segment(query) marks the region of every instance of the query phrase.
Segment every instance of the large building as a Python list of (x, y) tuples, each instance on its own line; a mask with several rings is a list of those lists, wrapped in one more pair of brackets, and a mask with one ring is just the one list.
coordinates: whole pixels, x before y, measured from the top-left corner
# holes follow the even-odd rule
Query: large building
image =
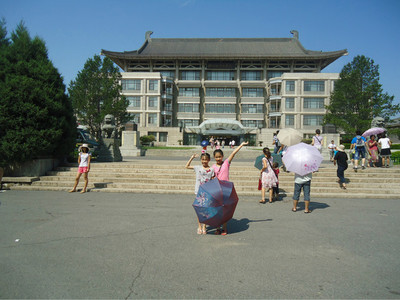
[(151, 38), (152, 32), (147, 32), (144, 43), (140, 49), (132, 51), (116, 52), (102, 50), (102, 54), (114, 61), (122, 70), (122, 85), (123, 93), (130, 102), (128, 109), (141, 135), (150, 134), (155, 136), (159, 144), (175, 145), (182, 142), (189, 145), (197, 143), (212, 136), (227, 140), (235, 139), (237, 143), (244, 139), (255, 143), (261, 141), (269, 144), (272, 139), (272, 134), (281, 128), (291, 127), (300, 130), (305, 136), (312, 135), (317, 128), (322, 128), (322, 121), (335, 81), (340, 76), (336, 73), (320, 73), (324, 68), (340, 57), (347, 54), (347, 50), (327, 52), (306, 50), (300, 43), (298, 31), (292, 31), (293, 38), (221, 38), (205, 39), (191, 38), (185, 39)]

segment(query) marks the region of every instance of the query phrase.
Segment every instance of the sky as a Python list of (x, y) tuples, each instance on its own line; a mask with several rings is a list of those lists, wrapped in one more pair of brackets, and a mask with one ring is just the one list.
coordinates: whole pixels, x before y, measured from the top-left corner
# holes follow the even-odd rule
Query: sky
[(95, 55), (100, 54), (102, 49), (113, 51), (130, 51), (139, 49), (145, 41), (145, 31), (153, 31), (152, 38), (291, 38), (290, 30), (298, 30), (300, 43), (307, 49), (318, 51), (333, 51), (347, 49), (349, 55), (340, 58), (323, 70), (324, 73), (337, 73), (357, 55), (364, 55), (374, 60), (375, 64), (379, 65), (380, 79), (384, 92), (396, 97), (394, 103), (400, 103), (400, 60), (398, 54), (400, 50), (400, 0), (239, 0), (75, 0), (0, 0), (0, 18), (5, 18), (8, 34), (12, 32), (22, 20), (32, 36), (38, 36), (45, 41), (50, 59), (61, 74), (67, 87), (83, 68), (86, 61)]

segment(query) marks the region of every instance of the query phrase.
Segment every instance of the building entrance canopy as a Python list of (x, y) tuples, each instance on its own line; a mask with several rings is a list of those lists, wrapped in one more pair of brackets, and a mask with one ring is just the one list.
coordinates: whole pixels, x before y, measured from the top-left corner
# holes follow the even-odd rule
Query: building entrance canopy
[(215, 136), (237, 136), (247, 134), (257, 129), (253, 127), (244, 127), (240, 122), (236, 120), (226, 119), (210, 119), (205, 121), (198, 126), (194, 126), (186, 127), (186, 131), (189, 132), (198, 134), (202, 135)]

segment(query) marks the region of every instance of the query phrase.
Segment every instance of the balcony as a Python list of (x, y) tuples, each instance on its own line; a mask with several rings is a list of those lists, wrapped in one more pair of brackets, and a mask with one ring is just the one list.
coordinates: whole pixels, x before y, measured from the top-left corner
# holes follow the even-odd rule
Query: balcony
[(172, 94), (162, 93), (161, 96), (162, 99), (165, 100), (171, 100), (173, 99), (173, 95)]

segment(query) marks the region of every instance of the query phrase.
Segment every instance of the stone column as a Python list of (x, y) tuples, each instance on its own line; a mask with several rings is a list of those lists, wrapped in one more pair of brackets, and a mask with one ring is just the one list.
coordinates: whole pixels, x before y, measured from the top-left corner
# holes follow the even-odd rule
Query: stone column
[(140, 138), (140, 132), (136, 131), (123, 131), (122, 134), (122, 145), (120, 148), (120, 150), (122, 157), (136, 156), (140, 156), (141, 155), (141, 151), (138, 147), (140, 144), (139, 136)]

